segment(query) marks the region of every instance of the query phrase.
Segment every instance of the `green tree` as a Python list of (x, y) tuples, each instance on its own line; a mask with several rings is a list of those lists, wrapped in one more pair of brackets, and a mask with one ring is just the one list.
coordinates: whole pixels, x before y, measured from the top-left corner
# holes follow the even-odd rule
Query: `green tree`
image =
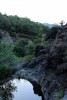
[(14, 71), (14, 66), (16, 63), (16, 59), (13, 53), (13, 48), (12, 44), (10, 44), (6, 42), (2, 42), (4, 41), (0, 42), (0, 79), (4, 79), (3, 78), (8, 76), (12, 74)]
[(14, 53), (15, 51), (16, 56), (23, 57), (25, 56), (26, 50), (28, 43), (26, 39), (21, 39), (18, 44), (17, 43), (14, 49)]

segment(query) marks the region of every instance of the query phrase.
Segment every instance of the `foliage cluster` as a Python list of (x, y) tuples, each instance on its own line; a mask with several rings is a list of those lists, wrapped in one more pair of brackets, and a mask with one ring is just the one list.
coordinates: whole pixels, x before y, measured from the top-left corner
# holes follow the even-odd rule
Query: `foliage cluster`
[(48, 27), (43, 25), (43, 24), (36, 22), (34, 22), (27, 18), (22, 18), (15, 15), (16, 16), (7, 16), (6, 14), (2, 15), (0, 12), (0, 28), (5, 30), (9, 32), (11, 36), (17, 36), (15, 35), (19, 33), (19, 36), (23, 36), (21, 37), (25, 36), (29, 36), (35, 38), (35, 37), (40, 35), (41, 33), (45, 33), (48, 29)]
[(14, 67), (16, 63), (17, 60), (14, 54), (13, 53), (13, 48), (12, 44), (10, 44), (6, 42), (1, 41), (0, 44), (0, 79), (2, 79), (6, 77), (11, 75), (14, 71)]
[(58, 92), (57, 91), (56, 99), (59, 100), (64, 97), (64, 89), (62, 88), (60, 88)]

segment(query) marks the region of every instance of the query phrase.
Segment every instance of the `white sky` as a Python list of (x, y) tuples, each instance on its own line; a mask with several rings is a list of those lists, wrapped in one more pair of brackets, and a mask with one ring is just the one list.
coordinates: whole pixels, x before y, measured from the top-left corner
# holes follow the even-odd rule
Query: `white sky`
[(27, 17), (34, 21), (40, 22), (45, 23), (43, 22), (52, 23), (58, 23), (62, 20), (65, 20), (63, 21), (67, 22), (67, 0), (0, 0), (0, 12), (2, 12), (2, 14), (6, 13), (8, 15), (17, 15), (21, 17)]

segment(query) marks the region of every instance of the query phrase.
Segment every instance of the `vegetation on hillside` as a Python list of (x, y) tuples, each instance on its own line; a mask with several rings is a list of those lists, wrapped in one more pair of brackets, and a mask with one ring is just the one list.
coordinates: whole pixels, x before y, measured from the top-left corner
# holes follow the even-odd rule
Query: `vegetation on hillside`
[(33, 57), (34, 53), (35, 47), (37, 44), (43, 44), (41, 45), (45, 44), (44, 38), (46, 33), (47, 32), (49, 28), (48, 27), (43, 25), (40, 23), (31, 21), (31, 20), (27, 18), (23, 18), (16, 16), (7, 16), (6, 14), (2, 15), (0, 12), (0, 29), (7, 31), (9, 34), (9, 35), (11, 38), (16, 40), (18, 38), (17, 42), (13, 44), (9, 43), (5, 41), (5, 43), (2, 39), (2, 38), (1, 34), (2, 35), (0, 32), (0, 79), (4, 79), (3, 78), (8, 76), (12, 74), (14, 71), (15, 70), (14, 67), (16, 63), (17, 62), (16, 57), (22, 57), (24, 59), (29, 60)]
[(3, 41), (1, 41), (0, 44), (0, 79), (4, 79), (3, 78), (11, 75), (14, 71), (15, 70), (14, 67), (17, 61), (17, 60), (14, 54), (13, 53), (13, 45)]
[(34, 22), (27, 18), (22, 18), (15, 15), (16, 16), (7, 16), (6, 14), (2, 15), (0, 12), (0, 28), (6, 30), (10, 33), (11, 36), (17, 36), (15, 35), (19, 33), (19, 35), (20, 37), (27, 36), (34, 38), (37, 36), (41, 35), (41, 34), (46, 32), (48, 28), (48, 27), (43, 25), (40, 23)]

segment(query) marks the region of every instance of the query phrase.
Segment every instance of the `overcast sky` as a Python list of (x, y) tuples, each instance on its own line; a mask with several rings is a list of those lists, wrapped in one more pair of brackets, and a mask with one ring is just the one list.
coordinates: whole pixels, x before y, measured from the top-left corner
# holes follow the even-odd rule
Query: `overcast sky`
[(40, 22), (45, 23), (43, 22), (52, 23), (58, 23), (62, 20), (65, 20), (63, 21), (67, 22), (67, 0), (0, 0), (0, 12), (4, 13), (2, 14), (6, 13), (8, 15), (17, 15), (21, 17), (27, 17), (34, 21)]

